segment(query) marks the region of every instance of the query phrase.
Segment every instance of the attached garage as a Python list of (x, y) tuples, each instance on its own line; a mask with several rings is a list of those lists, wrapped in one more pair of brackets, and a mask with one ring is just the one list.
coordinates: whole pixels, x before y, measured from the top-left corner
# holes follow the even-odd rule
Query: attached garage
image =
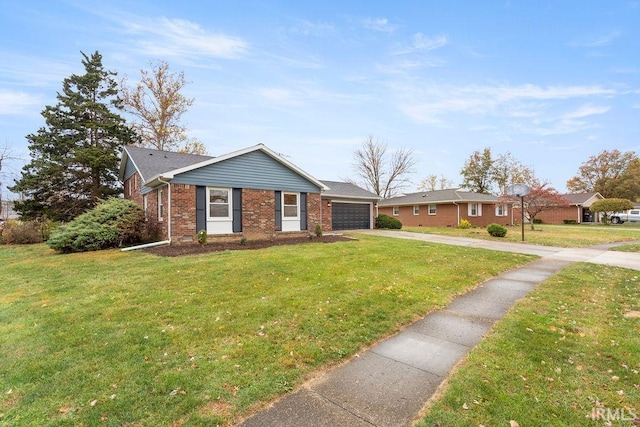
[(373, 228), (373, 221), (377, 204), (380, 199), (377, 195), (351, 183), (331, 181), (321, 181), (328, 189), (322, 195), (323, 208), (327, 207), (326, 215), (323, 220), (326, 228), (334, 231), (367, 229)]
[(343, 203), (334, 202), (332, 206), (332, 230), (346, 230), (369, 229), (371, 228), (371, 204)]

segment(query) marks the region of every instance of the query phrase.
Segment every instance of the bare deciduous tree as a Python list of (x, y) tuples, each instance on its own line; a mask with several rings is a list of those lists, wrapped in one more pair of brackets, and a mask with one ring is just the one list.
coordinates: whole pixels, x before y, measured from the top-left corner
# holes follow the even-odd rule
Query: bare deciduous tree
[(354, 165), (357, 173), (364, 182), (365, 187), (381, 197), (388, 198), (395, 195), (410, 182), (406, 176), (412, 172), (412, 169), (415, 164), (414, 154), (411, 149), (403, 148), (395, 150), (388, 158), (387, 153), (387, 144), (375, 140), (373, 136), (369, 136), (364, 142), (362, 147), (354, 153), (355, 161)]
[(134, 116), (136, 120), (133, 126), (141, 137), (143, 146), (155, 148), (159, 150), (191, 152), (199, 154), (207, 154), (203, 144), (197, 141), (189, 139), (186, 133), (186, 127), (180, 121), (183, 115), (194, 102), (194, 98), (187, 98), (181, 92), (187, 83), (183, 72), (175, 73), (170, 72), (168, 62), (162, 61), (150, 64), (154, 67), (151, 71), (141, 70), (141, 79), (134, 88), (128, 87), (126, 79), (121, 82), (121, 95), (126, 111)]
[(433, 174), (427, 176), (427, 178), (423, 179), (418, 187), (418, 190), (423, 191), (433, 191), (446, 189), (450, 188), (454, 186), (454, 182), (443, 175), (438, 176)]
[(519, 183), (534, 183), (536, 180), (534, 171), (530, 167), (526, 166), (508, 152), (499, 156), (493, 163), (493, 179), (498, 189), (498, 194), (502, 195), (506, 193), (506, 189), (510, 184)]
[[(4, 147), (0, 148), (0, 180), (3, 176), (2, 172), (3, 166), (3, 162), (7, 160), (18, 160), (19, 157), (13, 156), (8, 146), (5, 145)], [(2, 218), (2, 201), (3, 197), (2, 188), (2, 181), (0, 181), (0, 218)]]
[(508, 185), (515, 183), (531, 183), (535, 181), (535, 175), (534, 171), (512, 156), (509, 152), (499, 155), (495, 160), (492, 156), (491, 147), (485, 147), (483, 152), (475, 151), (466, 161), (461, 171), (463, 179), (463, 187), (479, 193), (489, 194), (504, 195)]

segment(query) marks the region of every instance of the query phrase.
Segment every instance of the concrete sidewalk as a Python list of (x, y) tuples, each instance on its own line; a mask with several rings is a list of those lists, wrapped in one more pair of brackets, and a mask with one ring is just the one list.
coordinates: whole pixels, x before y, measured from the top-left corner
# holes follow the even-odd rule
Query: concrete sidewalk
[(243, 427), (266, 426), (409, 426), (456, 363), (474, 347), (497, 320), (501, 319), (514, 304), (529, 293), (535, 286), (571, 263), (580, 261), (612, 265), (640, 270), (640, 253), (609, 252), (603, 249), (571, 249), (512, 243), (507, 243), (394, 231), (371, 230), (363, 233), (504, 251), (540, 255), (541, 259), (505, 273), (483, 283), (472, 291), (455, 299), (447, 308), (432, 313), (390, 338), (378, 344), (341, 366), (326, 373), (241, 423)]

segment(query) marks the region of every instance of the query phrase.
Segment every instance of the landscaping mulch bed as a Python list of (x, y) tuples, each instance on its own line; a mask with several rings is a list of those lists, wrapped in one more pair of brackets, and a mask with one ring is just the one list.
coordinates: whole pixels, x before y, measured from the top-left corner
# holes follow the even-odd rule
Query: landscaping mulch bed
[(330, 243), (342, 241), (350, 241), (355, 239), (341, 235), (322, 235), (324, 236), (302, 237), (293, 237), (263, 240), (248, 240), (240, 244), (240, 240), (227, 242), (211, 242), (201, 245), (197, 243), (178, 245), (170, 245), (158, 246), (144, 249), (143, 251), (161, 256), (171, 257), (187, 255), (202, 254), (216, 252), (238, 250), (249, 250), (266, 248), (274, 246), (303, 244), (326, 243)]

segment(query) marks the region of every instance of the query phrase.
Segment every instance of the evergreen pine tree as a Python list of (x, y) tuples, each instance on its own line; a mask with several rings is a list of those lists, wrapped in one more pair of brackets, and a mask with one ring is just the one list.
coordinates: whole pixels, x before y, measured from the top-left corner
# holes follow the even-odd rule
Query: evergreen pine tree
[(112, 110), (122, 110), (121, 102), (118, 98), (118, 85), (114, 78), (116, 73), (104, 70), (101, 56), (97, 51), (89, 57), (81, 51), (86, 74), (71, 76), (63, 80), (62, 92), (57, 95), (58, 103), (54, 106), (46, 106), (41, 114), (45, 119), (46, 125), (28, 137), (31, 162), (23, 167), (21, 179), (10, 190), (23, 194), (24, 200), (16, 203), (16, 210), (24, 218), (36, 218), (44, 216), (57, 221), (68, 221), (95, 206), (98, 201), (121, 193), (122, 189), (118, 178), (119, 156), (123, 145), (134, 143), (137, 139), (135, 132), (126, 125), (124, 119)]

